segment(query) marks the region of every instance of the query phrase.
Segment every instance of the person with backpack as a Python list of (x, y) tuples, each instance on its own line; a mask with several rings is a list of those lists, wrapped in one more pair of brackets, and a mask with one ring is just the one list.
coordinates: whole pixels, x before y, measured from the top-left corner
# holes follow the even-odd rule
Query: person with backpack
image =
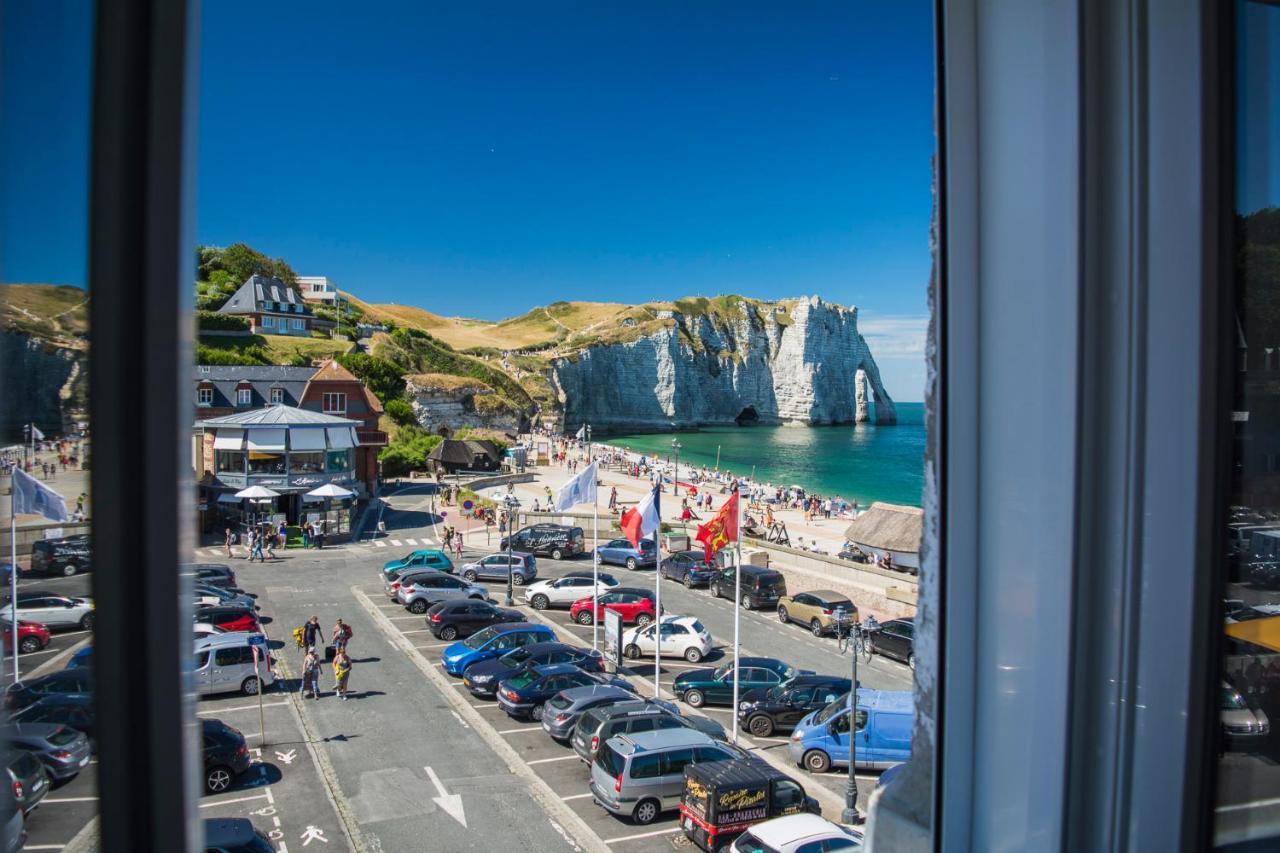
[(345, 623), (340, 617), (336, 623), (332, 632), (331, 643), (335, 648), (335, 653), (344, 651), (349, 641), (353, 636), (353, 631), (351, 627)]

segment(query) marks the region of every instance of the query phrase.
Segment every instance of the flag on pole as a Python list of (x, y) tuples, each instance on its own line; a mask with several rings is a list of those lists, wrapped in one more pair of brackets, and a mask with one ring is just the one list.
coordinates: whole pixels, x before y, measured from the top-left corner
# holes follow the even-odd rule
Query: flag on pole
[(14, 515), (23, 514), (32, 514), (41, 515), (53, 521), (68, 521), (69, 517), (64, 497), (19, 468), (15, 468), (12, 477), (13, 509)]
[(706, 562), (709, 564), (716, 553), (734, 541), (738, 535), (738, 504), (739, 496), (736, 491), (725, 503), (715, 516), (708, 520), (705, 524), (699, 525), (695, 540), (703, 543)]
[(597, 499), (597, 464), (593, 462), (561, 487), (556, 496), (554, 507), (556, 511), (563, 512), (578, 504), (587, 503), (595, 503)]
[(584, 423), (580, 428), (575, 435), (575, 438), (580, 441), (584, 440), (586, 435), (586, 427)]
[(658, 530), (660, 519), (659, 491), (656, 485), (648, 495), (635, 506), (623, 513), (620, 522), (621, 529), (634, 547), (639, 547), (639, 541)]
[(30, 434), (34, 440), (43, 441), (45, 438), (44, 434), (32, 423), (30, 426)]

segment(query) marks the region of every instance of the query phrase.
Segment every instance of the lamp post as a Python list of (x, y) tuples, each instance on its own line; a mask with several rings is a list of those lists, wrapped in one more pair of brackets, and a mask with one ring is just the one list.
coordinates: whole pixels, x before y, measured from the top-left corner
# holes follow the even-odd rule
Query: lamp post
[(672, 439), (671, 446), (674, 452), (675, 462), (675, 473), (673, 479), (673, 497), (678, 497), (678, 484), (679, 462), (679, 452), (682, 446), (679, 442), (677, 437)]
[(507, 541), (508, 575), (505, 599), (505, 606), (509, 607), (513, 605), (513, 567), (512, 554), (513, 548), (515, 511), (519, 508), (520, 504), (514, 494), (509, 494), (503, 499), (507, 512)]
[(857, 806), (858, 793), (855, 768), (857, 728), (856, 723), (856, 708), (858, 684), (858, 648), (853, 636), (857, 627), (856, 617), (843, 608), (839, 608), (834, 615), (837, 626), (839, 651), (842, 655), (848, 650), (852, 661), (851, 689), (849, 693), (848, 719), (849, 729), (849, 754), (845, 804), (841, 817), (841, 822), (847, 825), (858, 824), (861, 820)]
[(588, 447), (588, 452), (587, 465), (591, 463), (593, 455), (592, 434), (592, 428), (590, 424), (586, 424), (586, 436)]

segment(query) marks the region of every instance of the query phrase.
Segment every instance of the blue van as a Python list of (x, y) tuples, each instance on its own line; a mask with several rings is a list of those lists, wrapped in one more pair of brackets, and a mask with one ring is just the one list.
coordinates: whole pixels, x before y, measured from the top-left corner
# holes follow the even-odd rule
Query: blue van
[[(856, 766), (863, 768), (886, 768), (905, 761), (910, 757), (914, 712), (912, 694), (907, 691), (882, 691), (862, 688), (857, 691), (856, 726)], [(833, 767), (847, 767), (849, 759), (849, 723), (848, 696), (847, 692), (843, 697), (804, 717), (794, 729), (789, 742), (790, 756), (796, 764), (814, 773), (826, 772)]]
[(556, 634), (544, 624), (516, 623), (504, 623), (490, 626), (445, 648), (442, 657), (444, 668), (451, 676), (462, 676), (467, 667), (478, 662), (498, 657), (516, 648), (535, 643), (557, 641)]

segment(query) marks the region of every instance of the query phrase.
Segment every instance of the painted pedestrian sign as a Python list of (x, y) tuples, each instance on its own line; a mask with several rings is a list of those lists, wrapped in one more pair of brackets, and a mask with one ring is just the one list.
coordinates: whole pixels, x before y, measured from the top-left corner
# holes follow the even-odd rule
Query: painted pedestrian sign
[(296, 750), (292, 749), (285, 752), (281, 752), (277, 750), (275, 754), (277, 760), (287, 765), (292, 763), (292, 762), (296, 756)]
[(313, 825), (308, 825), (305, 831), (300, 837), (303, 843), (302, 846), (308, 846), (314, 839), (327, 844), (328, 840), (324, 835), (323, 831)]

